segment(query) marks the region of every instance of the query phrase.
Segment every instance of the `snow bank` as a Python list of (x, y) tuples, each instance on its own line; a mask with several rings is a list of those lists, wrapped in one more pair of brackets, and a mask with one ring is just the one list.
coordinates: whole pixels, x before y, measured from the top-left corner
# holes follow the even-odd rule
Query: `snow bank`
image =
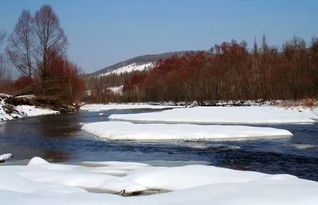
[(25, 105), (13, 106), (13, 112), (9, 114), (9, 113), (6, 112), (4, 108), (6, 105), (7, 104), (3, 101), (5, 100), (0, 100), (0, 121), (13, 120), (11, 119), (19, 118), (30, 117), (44, 115), (56, 114), (60, 112), (52, 110), (49, 109), (41, 108), (35, 106)]
[[(44, 204), (48, 205), (59, 204), (119, 204), (123, 205), (164, 204), (179, 204), (188, 205), (199, 204), (208, 205), (212, 204), (241, 205), (251, 204), (266, 205), (297, 205), (301, 204), (312, 205), (318, 204), (318, 182), (305, 180), (289, 175), (271, 175), (248, 171), (240, 171), (203, 165), (190, 165), (179, 167), (153, 167), (143, 163), (103, 162), (93, 166), (86, 166), (51, 164), (39, 158), (34, 158), (28, 166), (0, 166), (0, 192), (1, 204), (24, 204), (31, 205)], [(145, 196), (124, 197), (110, 193), (136, 194), (153, 190), (170, 192)], [(105, 192), (102, 194), (92, 193), (92, 191)]]
[(33, 106), (25, 105), (19, 105), (21, 106), (16, 106), (16, 108), (17, 112), (23, 115), (28, 117), (44, 115), (57, 114), (58, 112), (59, 111), (50, 110), (52, 109), (41, 108)]
[(13, 155), (11, 153), (8, 153), (0, 155), (0, 162), (4, 162), (10, 159), (10, 157), (11, 159)]
[(111, 140), (140, 140), (144, 141), (165, 140), (177, 140), (194, 141), (211, 140), (248, 139), (246, 138), (265, 137), (291, 136), (293, 135), (289, 131), (280, 129), (259, 127), (239, 126), (210, 125), (201, 125), (179, 124), (135, 124), (128, 122), (121, 122), (109, 121), (107, 122), (97, 122), (85, 124), (82, 129), (99, 137)]
[(93, 112), (98, 111), (116, 110), (125, 109), (164, 109), (171, 108), (175, 108), (178, 106), (173, 106), (157, 105), (153, 105), (142, 103), (138, 104), (86, 104), (82, 106), (81, 107), (80, 109), (85, 111), (89, 111)]
[(221, 124), (257, 124), (292, 123), (314, 123), (318, 116), (312, 110), (299, 108), (291, 109), (285, 109), (280, 107), (268, 106), (251, 106), (249, 107), (205, 107), (183, 108), (163, 111), (159, 113), (124, 114), (118, 114), (112, 115), (108, 118), (119, 120), (159, 122), (172, 122), (214, 124), (212, 123)]

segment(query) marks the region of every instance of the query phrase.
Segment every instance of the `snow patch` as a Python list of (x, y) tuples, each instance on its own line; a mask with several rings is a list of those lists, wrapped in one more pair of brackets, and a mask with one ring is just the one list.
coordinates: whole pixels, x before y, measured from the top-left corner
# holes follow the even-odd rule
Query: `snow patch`
[(121, 86), (111, 87), (106, 88), (113, 93), (117, 95), (122, 95), (123, 93), (123, 87), (124, 87), (122, 84)]
[(113, 74), (118, 75), (122, 74), (127, 73), (138, 71), (142, 71), (152, 69), (154, 67), (154, 63), (139, 64), (133, 63), (131, 64), (118, 68), (110, 72), (101, 74), (98, 76), (101, 77), (111, 75)]
[(4, 162), (12, 158), (14, 156), (10, 153), (8, 153), (0, 155), (0, 162)]

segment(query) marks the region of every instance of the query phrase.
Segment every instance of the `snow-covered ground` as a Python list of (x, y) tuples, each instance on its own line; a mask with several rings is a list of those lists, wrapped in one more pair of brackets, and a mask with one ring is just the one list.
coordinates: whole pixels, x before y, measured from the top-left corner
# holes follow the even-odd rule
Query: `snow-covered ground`
[(281, 129), (258, 127), (241, 126), (207, 125), (176, 124), (136, 124), (128, 122), (121, 122), (112, 121), (108, 122), (97, 122), (85, 124), (82, 129), (99, 137), (111, 140), (137, 140), (146, 141), (169, 140), (199, 141), (210, 140), (230, 140), (245, 139), (261, 137), (273, 137), (292, 136), (292, 133), (286, 130)]
[(314, 123), (318, 119), (317, 110), (313, 110), (299, 107), (295, 108), (287, 108), (271, 106), (250, 106), (248, 107), (205, 107), (183, 108), (161, 111), (163, 112), (133, 114), (115, 114), (110, 116), (109, 119), (149, 122), (169, 122), (196, 123), (211, 124), (215, 123), (222, 124), (262, 124), (285, 123)]
[[(251, 204), (264, 205), (297, 205), (301, 204), (312, 205), (318, 205), (318, 182), (305, 180), (289, 175), (271, 175), (248, 171), (241, 171), (202, 165), (190, 165), (178, 167), (154, 167), (143, 163), (121, 162), (106, 162), (92, 163), (88, 166), (57, 164), (51, 164), (40, 158), (33, 158), (27, 166), (0, 166), (0, 197), (2, 205), (26, 205), (85, 204), (106, 204), (137, 205), (150, 204), (154, 205), (173, 204), (191, 205), (195, 204), (206, 205), (215, 204), (222, 205), (247, 205)], [(166, 192), (162, 193), (144, 196), (134, 196), (124, 197), (117, 194), (138, 194), (147, 193)]]
[(128, 73), (136, 71), (142, 71), (150, 69), (154, 67), (154, 63), (149, 63), (137, 65), (136, 63), (133, 63), (126, 66), (121, 67), (110, 72), (102, 74), (99, 75), (99, 77), (105, 76), (113, 74), (119, 75), (124, 73)]
[(37, 116), (44, 115), (56, 114), (60, 112), (49, 109), (41, 108), (35, 106), (25, 105), (21, 105), (13, 107), (14, 111), (11, 113), (10, 114), (5, 111), (4, 106), (6, 106), (6, 104), (3, 99), (2, 101), (0, 98), (0, 121), (12, 120), (13, 119), (20, 118)]
[(129, 104), (129, 103), (127, 104), (88, 104), (81, 106), (81, 110), (94, 112), (97, 111), (117, 110), (124, 109), (160, 109), (175, 108), (179, 106), (160, 105), (152, 105), (144, 103), (133, 103)]

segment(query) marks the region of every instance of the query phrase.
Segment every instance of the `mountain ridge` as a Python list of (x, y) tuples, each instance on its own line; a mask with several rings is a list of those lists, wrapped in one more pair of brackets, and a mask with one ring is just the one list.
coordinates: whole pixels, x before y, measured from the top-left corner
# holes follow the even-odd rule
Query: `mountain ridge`
[(157, 54), (148, 54), (135, 57), (125, 60), (121, 61), (118, 63), (108, 66), (107, 66), (88, 75), (95, 76), (104, 75), (111, 72), (126, 66), (133, 64), (140, 65), (144, 64), (153, 63), (157, 61), (162, 59), (163, 60), (168, 58), (172, 56), (173, 55), (177, 55), (181, 56), (189, 52), (199, 52), (197, 51), (192, 50), (189, 50), (185, 51), (179, 51), (169, 52)]

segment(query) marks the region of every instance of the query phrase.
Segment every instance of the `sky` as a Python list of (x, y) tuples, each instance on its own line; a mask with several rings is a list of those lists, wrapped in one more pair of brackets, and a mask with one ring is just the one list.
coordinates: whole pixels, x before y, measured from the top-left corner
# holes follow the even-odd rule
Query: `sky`
[(28, 9), (33, 13), (45, 4), (51, 5), (58, 16), (69, 41), (69, 45), (67, 53), (70, 60), (77, 64), (84, 72), (88, 73), (127, 59), (141, 55), (186, 50), (205, 50), (217, 44), (234, 39), (238, 41), (245, 40), (251, 45), (255, 39), (259, 42), (264, 34), (271, 45), (280, 46), (284, 41), (289, 40), (294, 36), (300, 36), (309, 42), (313, 36), (318, 36), (318, 0), (0, 0), (0, 31), (4, 31), (9, 35), (23, 9)]

